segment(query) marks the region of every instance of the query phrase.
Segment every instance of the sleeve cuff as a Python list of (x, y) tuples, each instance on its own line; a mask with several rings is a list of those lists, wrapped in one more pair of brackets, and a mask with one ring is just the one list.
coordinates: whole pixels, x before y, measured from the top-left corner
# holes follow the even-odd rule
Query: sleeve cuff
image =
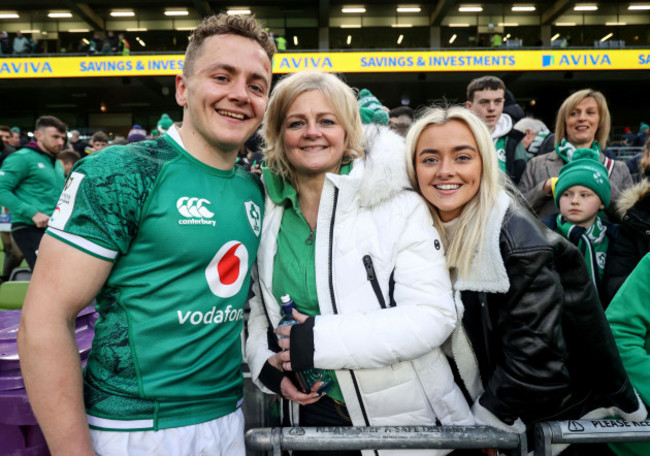
[(290, 345), (291, 363), (293, 371), (297, 371), (309, 368), (314, 367), (314, 337), (313, 330), (315, 323), (315, 317), (310, 317), (302, 324), (292, 326), (290, 336)]
[(281, 383), (285, 376), (285, 374), (281, 371), (272, 366), (268, 361), (266, 361), (259, 375), (259, 380), (270, 390), (279, 395), (281, 395)]

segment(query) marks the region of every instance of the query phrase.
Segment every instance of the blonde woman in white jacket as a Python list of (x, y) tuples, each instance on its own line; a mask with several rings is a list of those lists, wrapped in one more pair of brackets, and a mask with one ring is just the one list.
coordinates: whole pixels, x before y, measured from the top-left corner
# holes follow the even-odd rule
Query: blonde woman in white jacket
[[(267, 195), (255, 285), (248, 328), (247, 355), (253, 379), (263, 391), (276, 393), (293, 402), (287, 422), (307, 426), (430, 425), (470, 425), (475, 422), (440, 347), (455, 328), (456, 314), (442, 246), (425, 202), (410, 188), (404, 165), (403, 139), (384, 127), (368, 126), (364, 134), (354, 92), (334, 75), (307, 70), (284, 78), (273, 90), (264, 122), (264, 133), (267, 145), (264, 178)], [(336, 385), (325, 395), (300, 392), (291, 379), (291, 371), (312, 367), (331, 371)], [(276, 328), (282, 316), (279, 296), (289, 293), (296, 301), (299, 325)], [(413, 450), (414, 454), (439, 455), (449, 453), (445, 450)], [(394, 453), (389, 451), (363, 451), (364, 455)], [(290, 336), (275, 343), (277, 334)]]

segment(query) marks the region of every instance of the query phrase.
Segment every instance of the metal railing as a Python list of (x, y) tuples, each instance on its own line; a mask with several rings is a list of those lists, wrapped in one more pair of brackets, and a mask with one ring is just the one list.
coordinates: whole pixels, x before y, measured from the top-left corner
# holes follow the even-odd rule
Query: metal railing
[(259, 451), (272, 451), (272, 456), (280, 456), (283, 450), (359, 450), (370, 449), (374, 450), (393, 449), (478, 449), (487, 448), (512, 450), (512, 456), (523, 456), (527, 454), (526, 436), (507, 432), (484, 426), (371, 426), (369, 427), (304, 427), (258, 428), (248, 430), (245, 437), (247, 449)]
[(551, 444), (611, 443), (620, 442), (631, 442), (650, 441), (650, 420), (639, 422), (629, 422), (622, 419), (609, 419), (605, 420), (581, 420), (546, 422), (538, 423), (535, 428), (534, 456), (552, 456)]

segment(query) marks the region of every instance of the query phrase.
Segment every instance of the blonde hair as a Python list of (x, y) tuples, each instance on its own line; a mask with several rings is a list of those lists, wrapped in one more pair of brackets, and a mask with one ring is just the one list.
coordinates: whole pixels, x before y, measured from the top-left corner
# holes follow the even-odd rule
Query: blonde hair
[(470, 129), (476, 141), (482, 164), (480, 183), (478, 193), (462, 208), (453, 238), (449, 238), (436, 207), (427, 201), (432, 213), (435, 226), (439, 231), (445, 245), (448, 268), (456, 268), (461, 276), (468, 274), (475, 253), (483, 241), (484, 230), (491, 211), (496, 202), (498, 195), (505, 187), (506, 176), (499, 168), (496, 150), (489, 132), (484, 122), (469, 110), (459, 106), (454, 106), (449, 108), (435, 107), (425, 110), (411, 128), (406, 138), (407, 162), (407, 172), (413, 188), (422, 195), (417, 179), (415, 168), (417, 143), (424, 130), (434, 125), (444, 125), (453, 120), (461, 122)]
[(337, 119), (345, 130), (345, 149), (343, 157), (343, 164), (364, 156), (363, 145), (363, 130), (355, 93), (352, 89), (334, 74), (313, 70), (308, 70), (289, 75), (281, 79), (272, 91), (263, 121), (262, 134), (265, 140), (265, 146), (264, 153), (266, 166), (276, 175), (296, 186), (295, 170), (288, 160), (284, 143), (284, 122), (288, 110), (298, 96), (306, 92), (317, 90), (321, 92), (329, 102)]
[(599, 124), (596, 132), (595, 139), (600, 144), (601, 150), (605, 150), (611, 126), (611, 117), (608, 108), (607, 102), (604, 96), (601, 92), (590, 89), (584, 89), (570, 95), (562, 104), (558, 111), (556, 120), (555, 135), (556, 146), (562, 139), (566, 139), (566, 122), (572, 112), (578, 104), (588, 97), (592, 98), (596, 101), (599, 112)]

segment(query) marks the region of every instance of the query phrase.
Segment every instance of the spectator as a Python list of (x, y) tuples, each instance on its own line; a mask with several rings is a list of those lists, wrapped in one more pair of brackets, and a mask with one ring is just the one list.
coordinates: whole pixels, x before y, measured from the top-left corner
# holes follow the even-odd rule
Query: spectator
[(21, 31), (17, 31), (13, 41), (13, 55), (25, 55), (29, 53), (30, 49), (30, 40), (26, 37), (25, 37)]
[(20, 147), (22, 147), (28, 143), (29, 139), (24, 135), (23, 136), (21, 130), (18, 126), (14, 126), (10, 129), (12, 130), (12, 135), (10, 145), (16, 149), (16, 150)]
[(8, 126), (0, 125), (0, 167), (4, 160), (7, 156), (16, 150), (10, 144), (11, 134), (11, 130)]
[(0, 54), (8, 55), (12, 53), (12, 46), (9, 39), (8, 34), (6, 31), (1, 31), (0, 34)]
[(131, 54), (130, 45), (128, 41), (127, 41), (124, 33), (120, 33), (118, 36), (118, 54), (123, 56), (127, 56)]
[(599, 218), (599, 212), (609, 205), (611, 191), (606, 168), (587, 151), (588, 158), (580, 158), (581, 149), (574, 151), (574, 159), (560, 170), (559, 177), (554, 185), (553, 191), (555, 204), (560, 210), (559, 214), (546, 217), (543, 221), (547, 226), (560, 234), (578, 247), (585, 260), (589, 274), (605, 309), (610, 301), (606, 297), (603, 276), (606, 265), (609, 248), (615, 241), (619, 226)]
[(103, 46), (103, 40), (100, 36), (99, 32), (94, 32), (93, 37), (89, 40), (88, 51), (89, 55), (101, 54)]
[(67, 126), (57, 118), (52, 116), (42, 116), (37, 120), (34, 133), (34, 140), (5, 159), (0, 172), (0, 204), (12, 212), (12, 234), (29, 266), (33, 270), (40, 241), (50, 218), (57, 204), (58, 197), (63, 189), (64, 179), (63, 167), (56, 161), (56, 157), (63, 147)]
[(399, 106), (389, 111), (389, 126), (397, 133), (401, 136), (405, 137), (414, 119), (414, 115), (413, 111), (410, 107), (406, 106)]
[(650, 161), (650, 137), (643, 147), (643, 151), (633, 156), (627, 160), (625, 162), (630, 172), (634, 183), (637, 183), (643, 179), (650, 177), (650, 171), (648, 168)]
[[(183, 123), (156, 140), (116, 146), (83, 159), (74, 167), (59, 201), (60, 211), (51, 221), (40, 248), (39, 259), (22, 312), (18, 341), (21, 367), (29, 399), (52, 454), (117, 455), (154, 452), (161, 456), (219, 455), (244, 456), (243, 390), (241, 336), (245, 304), (250, 288), (250, 276), (259, 243), (264, 196), (261, 186), (247, 173), (234, 167), (237, 149), (260, 126), (271, 83), (271, 59), (276, 48), (253, 17), (223, 14), (206, 18), (195, 29), (187, 49), (182, 75), (176, 76), (176, 100), (183, 109)], [(99, 317), (87, 366), (82, 374), (74, 338), (74, 318), (96, 295)], [(215, 75), (228, 83), (214, 85)]]
[(127, 138), (128, 143), (138, 142), (147, 139), (147, 134), (146, 130), (136, 123), (129, 132)]
[[(624, 366), (629, 376), (631, 384), (637, 389), (646, 407), (650, 407), (650, 353), (648, 349), (650, 345), (650, 283), (648, 279), (650, 275), (650, 254), (646, 254), (632, 272), (612, 301), (606, 313), (611, 328)], [(647, 456), (650, 452), (650, 442), (611, 443), (610, 446), (618, 456)]]
[(85, 155), (85, 149), (90, 145), (84, 141), (80, 137), (80, 132), (77, 130), (70, 131), (69, 142), (73, 149), (73, 150), (77, 152), (80, 156)]
[[(562, 104), (557, 115), (555, 131), (555, 153), (550, 153), (532, 158), (528, 163), (519, 186), (527, 201), (541, 218), (555, 213), (551, 186), (552, 178), (557, 177), (561, 168), (571, 161), (576, 148), (589, 148), (597, 159), (607, 168), (611, 189), (611, 198), (614, 203), (622, 191), (632, 185), (632, 179), (625, 163), (613, 160), (605, 156), (602, 151), (606, 146), (610, 130), (611, 120), (605, 97), (600, 92), (589, 89), (583, 89), (569, 96)], [(606, 213), (616, 221), (616, 215), (611, 204)]]
[[(85, 150), (85, 155), (89, 155), (102, 149), (108, 146), (108, 139), (109, 141), (108, 135), (104, 132), (100, 130), (96, 132), (92, 135), (88, 145)], [(82, 159), (84, 156), (82, 154)]]
[[(430, 204), (436, 226), (445, 245), (447, 266), (451, 269), (459, 320), (449, 343), (450, 351), (464, 385), (473, 402), (473, 410), (477, 423), (516, 433), (530, 432), (539, 421), (605, 417), (617, 413), (631, 421), (645, 419), (647, 412), (630, 385), (597, 295), (579, 251), (565, 239), (549, 230), (518, 201), (514, 187), (498, 169), (496, 151), (485, 123), (467, 109), (454, 108), (429, 110), (414, 123), (407, 137), (407, 165), (411, 183)], [(553, 447), (553, 453), (558, 454), (561, 449)]]
[(472, 80), (467, 87), (467, 96), (466, 107), (483, 120), (488, 128), (495, 144), (500, 169), (516, 184), (519, 182), (526, 166), (527, 156), (525, 148), (521, 143), (523, 133), (513, 129), (513, 122), (510, 115), (503, 113), (506, 87), (502, 80), (494, 76), (485, 76)]
[(637, 136), (634, 145), (637, 147), (643, 147), (643, 146), (646, 142), (648, 138), (648, 135), (650, 131), (650, 125), (647, 124), (643, 122), (641, 122)]
[(279, 36), (275, 38), (276, 45), (279, 52), (285, 52), (287, 49), (287, 41), (283, 36)]
[(549, 130), (545, 124), (540, 120), (529, 117), (525, 117), (517, 122), (517, 123), (512, 127), (525, 135), (522, 139), (521, 142), (528, 155), (529, 159), (534, 156), (544, 154), (554, 150), (554, 136)]
[(118, 42), (119, 44), (118, 38), (117, 38), (112, 30), (108, 30), (106, 34), (106, 38), (108, 41), (109, 46), (108, 49), (113, 54), (117, 54), (118, 52)]
[(622, 137), (622, 141), (624, 146), (632, 146), (636, 143), (637, 137), (631, 130), (630, 127), (625, 127), (624, 130)]
[(71, 170), (75, 163), (81, 159), (80, 155), (74, 150), (70, 150), (68, 151), (64, 151), (58, 154), (57, 159), (62, 165), (64, 170), (64, 174), (67, 179)]
[[(470, 424), (474, 422), (466, 402), (456, 384), (441, 348), (456, 321), (443, 251), (426, 205), (408, 186), (401, 149), (404, 141), (388, 128), (368, 123), (365, 136), (354, 92), (332, 73), (304, 71), (286, 77), (275, 86), (263, 124), (267, 167), (263, 169), (267, 198), (258, 263), (259, 275), (251, 305), (247, 353), (253, 380), (267, 392), (274, 392), (294, 402), (299, 411), (286, 419), (298, 426), (336, 426)], [(292, 371), (313, 367), (327, 370), (334, 383), (326, 395), (315, 394), (318, 384), (310, 391), (298, 390), (291, 379)], [(283, 293), (293, 295), (298, 311), (294, 314), (302, 324), (277, 328), (275, 333), (288, 337), (277, 342), (269, 337), (282, 315), (280, 304)], [(372, 118), (367, 92), (359, 99), (367, 118)], [(341, 455), (360, 455), (359, 451), (347, 451)], [(317, 456), (318, 452), (298, 453)], [(389, 305), (392, 295), (398, 301)]]
[(33, 37), (30, 42), (30, 54), (34, 55), (35, 54), (41, 54), (44, 52), (42, 42), (37, 38), (39, 37)]
[(623, 192), (617, 203), (617, 211), (621, 221), (619, 236), (610, 250), (606, 267), (604, 280), (608, 298), (612, 299), (626, 279), (646, 253), (650, 252), (650, 138), (646, 143), (640, 166), (640, 182)]
[(523, 109), (516, 101), (514, 96), (510, 90), (506, 89), (505, 91), (503, 113), (507, 114), (511, 117), (513, 125), (525, 117), (525, 113)]
[(165, 133), (172, 126), (174, 122), (173, 121), (168, 114), (164, 113), (163, 113), (161, 117), (157, 123), (157, 129), (159, 134)]

